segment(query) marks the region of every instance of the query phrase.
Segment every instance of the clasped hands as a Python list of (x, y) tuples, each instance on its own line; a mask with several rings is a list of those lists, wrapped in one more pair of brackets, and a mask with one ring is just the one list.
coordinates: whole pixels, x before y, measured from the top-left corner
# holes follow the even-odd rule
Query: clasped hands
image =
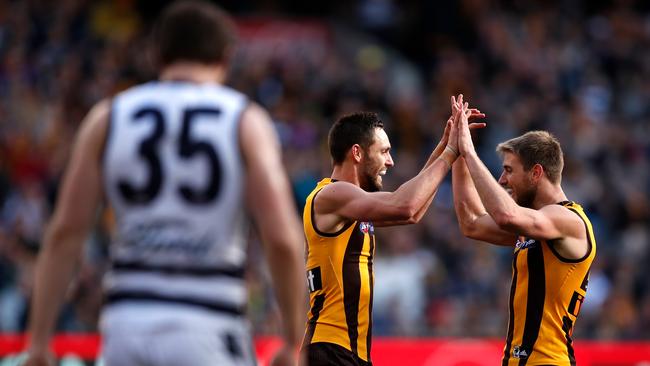
[(474, 120), (486, 117), (481, 111), (475, 108), (470, 108), (468, 103), (464, 101), (462, 93), (457, 96), (451, 96), (451, 109), (452, 113), (447, 122), (443, 139), (447, 139), (444, 154), (450, 156), (452, 162), (460, 156), (465, 156), (476, 152), (472, 141), (470, 130), (481, 128), (487, 127), (485, 122), (469, 122)]

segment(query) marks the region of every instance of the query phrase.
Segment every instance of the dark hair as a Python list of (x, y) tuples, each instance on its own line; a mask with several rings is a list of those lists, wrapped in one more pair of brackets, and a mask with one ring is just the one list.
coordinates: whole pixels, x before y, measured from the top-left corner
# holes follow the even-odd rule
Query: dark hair
[(158, 67), (163, 67), (178, 61), (188, 61), (206, 64), (213, 64), (227, 61), (227, 52), (234, 45), (236, 40), (234, 24), (226, 12), (217, 6), (208, 2), (198, 0), (176, 1), (166, 8), (157, 22), (154, 31), (155, 57)]
[(376, 128), (385, 128), (377, 113), (371, 112), (356, 112), (342, 117), (336, 121), (329, 131), (328, 143), (331, 156), (335, 165), (343, 162), (349, 149), (355, 144), (359, 144), (364, 149), (368, 148), (374, 141), (374, 132)]
[(555, 184), (560, 183), (563, 166), (563, 153), (559, 141), (551, 134), (545, 131), (530, 131), (521, 136), (509, 140), (499, 144), (496, 149), (498, 153), (510, 152), (518, 156), (521, 160), (525, 170), (529, 170), (536, 164), (540, 164), (543, 168), (550, 181)]

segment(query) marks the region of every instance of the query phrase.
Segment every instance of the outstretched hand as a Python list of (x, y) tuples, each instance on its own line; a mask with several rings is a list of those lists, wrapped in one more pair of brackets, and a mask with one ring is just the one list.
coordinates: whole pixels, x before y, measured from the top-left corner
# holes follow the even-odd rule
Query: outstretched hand
[[(487, 127), (485, 122), (469, 122), (478, 119), (485, 118), (486, 115), (476, 108), (469, 108), (469, 104), (463, 101), (463, 94), (459, 94), (458, 97), (451, 96), (451, 103), (452, 115), (447, 123), (452, 125), (448, 140), (447, 146), (458, 154), (463, 155), (460, 145), (460, 130), (462, 122), (461, 118), (465, 118), (464, 121), (469, 134), (469, 130), (472, 130)], [(471, 144), (471, 135), (469, 135), (470, 142)]]
[(456, 103), (457, 113), (457, 123), (458, 151), (462, 157), (475, 152), (475, 150), (471, 136), (469, 120), (473, 113), (471, 108), (469, 108), (468, 103), (462, 101), (462, 95), (460, 95)]

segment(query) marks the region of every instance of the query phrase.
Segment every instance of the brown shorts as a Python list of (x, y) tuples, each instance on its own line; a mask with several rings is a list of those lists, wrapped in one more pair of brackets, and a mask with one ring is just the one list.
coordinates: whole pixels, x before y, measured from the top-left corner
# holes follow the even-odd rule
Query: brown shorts
[(301, 366), (372, 366), (372, 363), (364, 361), (355, 354), (343, 347), (336, 344), (323, 342), (311, 343), (302, 349), (306, 354), (307, 364)]

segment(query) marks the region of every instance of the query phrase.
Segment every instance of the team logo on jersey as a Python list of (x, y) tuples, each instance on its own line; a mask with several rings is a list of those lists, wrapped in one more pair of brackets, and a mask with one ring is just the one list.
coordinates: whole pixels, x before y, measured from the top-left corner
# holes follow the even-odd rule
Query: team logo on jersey
[(322, 289), (322, 283), (321, 272), (320, 267), (314, 267), (316, 268), (309, 269), (307, 272), (307, 283), (310, 294), (311, 293)]
[(374, 227), (372, 223), (370, 222), (361, 222), (359, 226), (361, 233), (362, 231), (365, 235), (366, 234), (374, 235)]
[(530, 353), (528, 352), (520, 346), (514, 346), (513, 351), (513, 357), (519, 359), (525, 359), (529, 357)]
[(521, 240), (526, 238), (517, 238), (516, 248), (520, 249), (524, 249), (536, 247), (538, 243), (537, 243), (535, 239)]

